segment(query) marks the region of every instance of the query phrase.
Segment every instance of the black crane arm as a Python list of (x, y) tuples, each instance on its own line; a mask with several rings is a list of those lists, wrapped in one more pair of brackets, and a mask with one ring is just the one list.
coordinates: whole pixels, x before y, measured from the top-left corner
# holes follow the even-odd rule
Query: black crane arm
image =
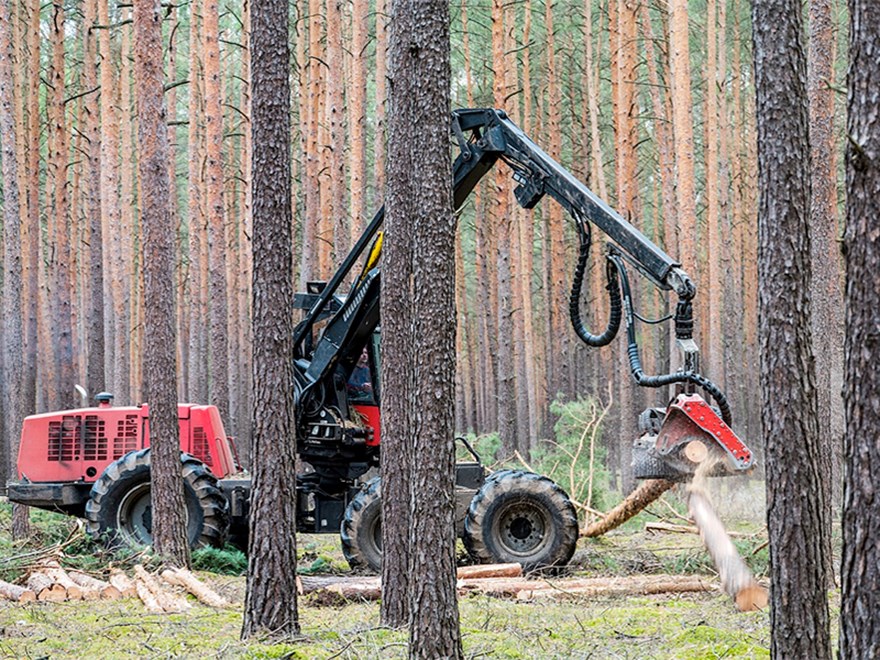
[(454, 198), (456, 208), (462, 204), (480, 179), (500, 158), (512, 168), (514, 179), (518, 184), (514, 192), (522, 208), (532, 209), (545, 194), (551, 196), (579, 223), (589, 221), (603, 231), (620, 250), (622, 255), (659, 288), (673, 290), (682, 298), (691, 299), (695, 292), (691, 279), (678, 263), (596, 195), (533, 141), (499, 109), (468, 109), (453, 112), (453, 130), (461, 150), (453, 169), (455, 175)]
[[(523, 208), (532, 208), (547, 194), (571, 214), (580, 235), (581, 251), (574, 277), (570, 306), (571, 319), (577, 335), (590, 346), (606, 346), (617, 334), (622, 316), (626, 321), (629, 358), (632, 376), (641, 387), (660, 387), (676, 383), (701, 387), (711, 394), (729, 421), (729, 408), (721, 390), (697, 373), (697, 348), (692, 338), (692, 301), (696, 287), (681, 265), (599, 198), (519, 129), (501, 109), (466, 109), (452, 112), (452, 130), (460, 151), (453, 164), (453, 201), (458, 211), (481, 179), (502, 159), (513, 171), (516, 199)], [(384, 220), (384, 207), (380, 209), (329, 282), (312, 293), (298, 295), (297, 306), (309, 311), (295, 331), (294, 348), (299, 401), (306, 400), (305, 393), (322, 384), (341, 364), (344, 374), (351, 370), (367, 340), (379, 323), (378, 307), (379, 285), (378, 273), (361, 273), (345, 297), (336, 293), (377, 236)], [(648, 376), (642, 371), (633, 323), (635, 316), (623, 259), (630, 263), (659, 288), (677, 293), (679, 300), (674, 317), (676, 335), (685, 356), (682, 371), (659, 376)], [(580, 323), (579, 298), (590, 242), (590, 225), (595, 225), (611, 239), (606, 267), (610, 307), (609, 323), (603, 333), (594, 336)], [(329, 319), (315, 348), (311, 344), (316, 322)]]

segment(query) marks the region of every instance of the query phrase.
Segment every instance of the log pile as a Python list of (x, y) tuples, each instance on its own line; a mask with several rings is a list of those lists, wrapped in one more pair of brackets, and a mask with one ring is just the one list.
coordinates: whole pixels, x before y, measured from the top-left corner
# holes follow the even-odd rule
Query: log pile
[(134, 566), (134, 579), (118, 569), (112, 569), (107, 582), (80, 571), (66, 570), (55, 560), (47, 559), (38, 563), (31, 571), (24, 586), (13, 584), (0, 580), (0, 599), (21, 603), (32, 602), (49, 602), (115, 600), (124, 597), (137, 597), (151, 613), (176, 613), (185, 611), (191, 608), (185, 594), (189, 593), (208, 606), (218, 608), (226, 608), (234, 606), (186, 569), (168, 568), (162, 571), (160, 580), (141, 565)]

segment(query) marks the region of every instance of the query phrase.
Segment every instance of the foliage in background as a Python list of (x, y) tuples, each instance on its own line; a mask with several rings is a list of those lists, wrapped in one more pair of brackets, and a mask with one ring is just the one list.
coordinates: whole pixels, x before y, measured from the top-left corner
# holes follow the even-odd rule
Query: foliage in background
[(224, 548), (205, 547), (192, 551), (192, 563), (193, 569), (228, 575), (244, 575), (247, 570), (247, 556), (240, 550), (227, 544)]
[[(478, 456), (483, 464), (491, 469), (499, 467), (498, 463), (501, 458), (498, 455), (501, 445), (499, 434), (495, 432), (480, 435), (468, 434), (466, 439)], [(456, 461), (469, 461), (473, 460), (473, 456), (467, 449), (459, 440), (456, 447)]]
[[(558, 399), (551, 404), (551, 412), (557, 420), (554, 426), (554, 438), (537, 440), (533, 446), (530, 462), (527, 457), (499, 455), (501, 441), (497, 432), (480, 435), (468, 435), (467, 439), (485, 466), (493, 470), (509, 467), (525, 467), (530, 470), (548, 476), (564, 489), (582, 513), (586, 511), (585, 507), (602, 510), (606, 503), (610, 480), (607, 464), (607, 450), (602, 441), (602, 425), (610, 408), (590, 396), (569, 401)], [(472, 456), (460, 442), (457, 451), (457, 460), (472, 460)]]
[(551, 404), (551, 413), (558, 418), (554, 426), (554, 439), (541, 439), (532, 452), (532, 469), (551, 478), (567, 491), (582, 513), (589, 508), (600, 509), (604, 506), (609, 484), (609, 476), (606, 466), (607, 451), (601, 442), (603, 423), (610, 408), (591, 396), (568, 401), (557, 399)]

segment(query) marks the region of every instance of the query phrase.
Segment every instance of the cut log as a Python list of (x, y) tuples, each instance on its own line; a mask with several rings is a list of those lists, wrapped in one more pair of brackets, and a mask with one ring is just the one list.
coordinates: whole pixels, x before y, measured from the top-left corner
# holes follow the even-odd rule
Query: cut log
[(376, 587), (380, 586), (380, 578), (376, 576), (353, 577), (341, 576), (298, 576), (302, 587), (302, 593), (307, 594), (324, 589), (332, 585), (339, 584), (359, 584), (370, 587)]
[(144, 582), (140, 580), (135, 580), (134, 585), (137, 595), (141, 600), (146, 608), (149, 612), (158, 614), (165, 613), (164, 609), (159, 603), (154, 594)]
[(693, 576), (652, 575), (605, 578), (583, 578), (552, 580), (479, 579), (473, 580), (462, 580), (458, 582), (459, 591), (464, 593), (477, 592), (498, 597), (518, 597), (522, 593), (542, 591), (577, 592), (594, 595), (672, 593), (712, 590), (713, 586), (708, 579)]
[(714, 588), (708, 580), (692, 577), (670, 576), (649, 576), (634, 578), (618, 578), (610, 580), (597, 579), (595, 584), (586, 585), (582, 584), (572, 585), (565, 583), (557, 583), (548, 588), (535, 589), (531, 588), (519, 591), (516, 595), (518, 600), (553, 600), (580, 599), (600, 596), (645, 595), (675, 593), (689, 593), (710, 591)]
[(233, 605), (214, 591), (208, 586), (199, 580), (196, 576), (186, 569), (166, 569), (161, 573), (161, 577), (170, 584), (183, 587), (200, 601), (206, 605), (217, 608), (227, 608)]
[(115, 600), (122, 596), (121, 590), (105, 581), (99, 580), (87, 574), (77, 571), (70, 570), (68, 574), (73, 581), (85, 589), (84, 595), (84, 599), (88, 599), (92, 596), (87, 596), (87, 594), (97, 594), (98, 598), (106, 600)]
[(684, 446), (682, 453), (687, 459), (694, 463), (701, 463), (708, 457), (708, 449), (702, 441), (698, 440), (692, 440)]
[(459, 567), (457, 570), (457, 579), (463, 579), (490, 578), (513, 577), (522, 577), (522, 565), (518, 563), (508, 563), (506, 564), (491, 564)]
[(54, 602), (64, 602), (67, 598), (67, 591), (62, 585), (54, 583), (52, 579), (44, 573), (39, 571), (34, 571), (29, 577), (27, 582), (28, 588), (34, 592), (37, 596), (37, 601)]
[(661, 479), (644, 480), (635, 490), (604, 516), (602, 520), (594, 522), (581, 532), (581, 536), (588, 537), (594, 537), (602, 535), (619, 526), (637, 514), (676, 484), (672, 481)]
[(137, 596), (136, 586), (134, 581), (119, 569), (113, 569), (109, 578), (110, 584), (121, 592), (123, 597), (132, 597)]
[(68, 600), (82, 600), (85, 596), (83, 587), (74, 582), (60, 564), (53, 560), (42, 561), (39, 571), (47, 575), (54, 582), (65, 588)]
[[(459, 594), (478, 593), (505, 598), (534, 599), (574, 596), (581, 598), (602, 595), (626, 595), (668, 593), (682, 593), (708, 591), (715, 588), (708, 579), (692, 576), (656, 575), (613, 578), (588, 578), (549, 580), (536, 580), (501, 577), (495, 578), (474, 578), (460, 579), (457, 584)], [(315, 578), (303, 578), (305, 593), (314, 594), (313, 603), (333, 605), (345, 600), (376, 600), (382, 596), (379, 578), (334, 578), (321, 578), (321, 585), (311, 581)]]
[(325, 591), (338, 595), (347, 600), (362, 600), (371, 601), (378, 600), (381, 596), (381, 585), (337, 583), (326, 587)]
[(19, 602), (31, 602), (35, 601), (37, 597), (34, 591), (23, 586), (17, 585), (0, 580), (0, 596), (8, 600)]
[(740, 556), (714, 510), (707, 495), (698, 484), (692, 484), (688, 490), (688, 504), (690, 513), (701, 533), (702, 540), (718, 571), (723, 590), (735, 599), (737, 608), (741, 611), (752, 611), (766, 608), (768, 601), (768, 591), (755, 580), (750, 570)]
[[(163, 588), (152, 574), (146, 571), (142, 565), (136, 565), (134, 569), (136, 577), (136, 581), (143, 583), (150, 591), (153, 595), (158, 603), (166, 613), (179, 613), (187, 610), (191, 607), (184, 597), (173, 593)], [(138, 594), (140, 597), (140, 590)]]

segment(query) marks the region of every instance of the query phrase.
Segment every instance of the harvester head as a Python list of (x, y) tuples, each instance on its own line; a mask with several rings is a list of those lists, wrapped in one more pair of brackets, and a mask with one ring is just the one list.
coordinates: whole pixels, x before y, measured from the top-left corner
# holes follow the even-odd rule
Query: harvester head
[(746, 473), (754, 466), (753, 454), (724, 421), (715, 409), (698, 394), (679, 394), (667, 408), (649, 408), (640, 415), (639, 424), (641, 435), (633, 445), (633, 461), (634, 477), (641, 479), (666, 479), (676, 481), (690, 480), (699, 470), (707, 476), (722, 476)]

